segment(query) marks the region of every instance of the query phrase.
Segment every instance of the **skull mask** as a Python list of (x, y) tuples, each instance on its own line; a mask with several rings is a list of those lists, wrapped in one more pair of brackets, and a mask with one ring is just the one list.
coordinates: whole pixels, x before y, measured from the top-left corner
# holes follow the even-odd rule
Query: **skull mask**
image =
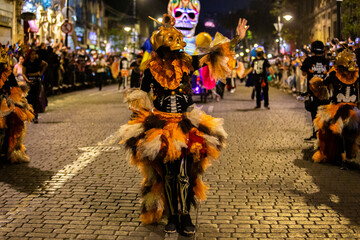
[(168, 13), (174, 17), (176, 21), (175, 26), (176, 28), (180, 30), (185, 37), (193, 37), (195, 33), (195, 29), (198, 22), (199, 15), (200, 9), (200, 4), (199, 0), (170, 0), (168, 6)]
[(156, 51), (159, 47), (163, 46), (164, 47), (169, 47), (171, 51), (174, 51), (182, 49), (186, 46), (186, 44), (183, 40), (183, 36), (181, 32), (174, 27), (175, 21), (173, 17), (169, 15), (165, 14), (164, 14), (162, 26), (157, 31), (153, 32), (152, 36), (150, 40), (154, 50)]

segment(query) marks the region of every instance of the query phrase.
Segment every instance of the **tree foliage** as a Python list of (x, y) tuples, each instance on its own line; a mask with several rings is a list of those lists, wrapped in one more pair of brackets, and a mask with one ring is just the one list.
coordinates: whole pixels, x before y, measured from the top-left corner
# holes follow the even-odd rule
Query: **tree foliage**
[(287, 23), (282, 17), (287, 14), (291, 14), (293, 17), (296, 12), (296, 7), (297, 1), (289, 0), (274, 0), (273, 3), (273, 7), (269, 13), (277, 18), (279, 15), (281, 18), (281, 23), (283, 23), (283, 26), (281, 31), (281, 35), (285, 40), (286, 41), (296, 41), (297, 38), (299, 34), (299, 32), (296, 25), (296, 22), (291, 22)]
[(342, 3), (342, 19), (343, 23), (342, 34), (347, 37), (352, 37), (352, 38), (360, 36), (360, 4), (359, 0), (344, 0)]

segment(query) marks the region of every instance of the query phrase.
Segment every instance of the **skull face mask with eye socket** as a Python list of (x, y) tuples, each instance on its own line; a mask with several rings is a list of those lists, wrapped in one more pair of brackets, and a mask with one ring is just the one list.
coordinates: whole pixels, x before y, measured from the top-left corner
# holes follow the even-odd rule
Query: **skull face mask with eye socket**
[(193, 37), (195, 33), (195, 29), (197, 25), (199, 16), (200, 8), (200, 4), (199, 0), (170, 0), (168, 6), (168, 13), (174, 17), (176, 22), (175, 27), (182, 32), (182, 34), (186, 37)]
[(150, 40), (154, 51), (155, 51), (160, 47), (166, 47), (170, 48), (171, 51), (174, 51), (182, 49), (186, 46), (186, 44), (183, 40), (183, 36), (181, 32), (174, 27), (175, 21), (173, 17), (167, 14), (164, 14), (163, 19), (162, 26), (157, 31), (153, 32), (152, 36)]

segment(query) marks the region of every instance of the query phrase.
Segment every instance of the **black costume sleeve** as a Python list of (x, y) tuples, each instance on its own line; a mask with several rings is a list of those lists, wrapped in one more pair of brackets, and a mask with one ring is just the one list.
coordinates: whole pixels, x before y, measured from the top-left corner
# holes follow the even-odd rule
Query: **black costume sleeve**
[(200, 66), (200, 61), (201, 57), (202, 57), (204, 56), (195, 55), (193, 56), (192, 57), (192, 66), (194, 69), (194, 71), (198, 70), (200, 68), (204, 66)]
[(271, 67), (270, 63), (266, 58), (264, 64), (265, 66), (263, 67), (267, 68)]
[(303, 63), (300, 69), (301, 69), (301, 71), (308, 73), (309, 68), (308, 64), (309, 66), (309, 58), (306, 58)]
[(334, 71), (330, 73), (328, 77), (327, 77), (323, 80), (323, 84), (326, 86), (329, 86), (332, 82), (335, 77), (336, 79), (336, 72)]
[(146, 69), (144, 72), (144, 76), (141, 82), (141, 86), (140, 89), (146, 92), (150, 92), (151, 88), (151, 86), (150, 86), (152, 82), (153, 77), (151, 73), (150, 69)]
[(330, 69), (330, 62), (327, 58), (326, 60), (326, 65), (327, 73)]

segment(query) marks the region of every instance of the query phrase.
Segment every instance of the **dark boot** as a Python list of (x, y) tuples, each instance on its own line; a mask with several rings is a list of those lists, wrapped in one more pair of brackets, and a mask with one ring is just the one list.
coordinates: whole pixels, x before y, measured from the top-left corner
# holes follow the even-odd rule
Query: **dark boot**
[(172, 215), (168, 217), (168, 222), (166, 226), (165, 227), (164, 231), (167, 233), (176, 233), (178, 225), (179, 225), (179, 220), (178, 215)]
[(191, 235), (195, 234), (195, 227), (192, 223), (191, 218), (189, 214), (185, 214), (187, 215), (181, 215), (180, 218), (180, 229), (182, 234), (187, 235)]

